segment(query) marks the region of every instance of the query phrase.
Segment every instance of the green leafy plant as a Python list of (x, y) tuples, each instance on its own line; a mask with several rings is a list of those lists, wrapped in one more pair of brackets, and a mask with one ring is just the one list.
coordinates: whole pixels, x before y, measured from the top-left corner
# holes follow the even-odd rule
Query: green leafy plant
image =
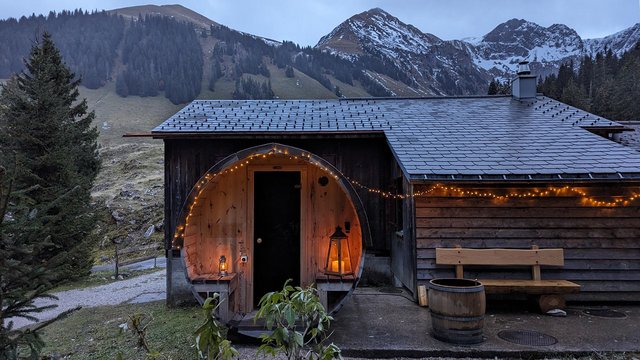
[(282, 291), (266, 293), (259, 302), (260, 308), (254, 320), (265, 319), (267, 329), (274, 330), (269, 334), (261, 335), (262, 344), (258, 350), (258, 354), (266, 354), (274, 356), (278, 353), (283, 353), (289, 359), (317, 359), (326, 360), (336, 358), (342, 359), (341, 351), (335, 344), (323, 345), (330, 334), (327, 333), (332, 317), (328, 315), (317, 294), (317, 290), (312, 286), (305, 288), (289, 286), (290, 279), (285, 282)]
[(226, 339), (227, 329), (215, 318), (214, 313), (220, 304), (220, 299), (219, 294), (215, 293), (212, 297), (206, 299), (202, 307), (205, 318), (205, 322), (195, 331), (194, 335), (196, 336), (195, 340), (199, 358), (209, 360), (224, 360), (231, 359), (238, 356), (238, 351), (231, 346), (231, 342)]

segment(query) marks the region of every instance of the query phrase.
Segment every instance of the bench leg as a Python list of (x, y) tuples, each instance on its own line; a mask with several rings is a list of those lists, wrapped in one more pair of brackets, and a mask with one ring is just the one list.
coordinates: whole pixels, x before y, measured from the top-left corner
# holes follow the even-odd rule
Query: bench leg
[(328, 313), (329, 310), (328, 307), (328, 292), (325, 290), (318, 289), (318, 294), (320, 302)]
[(218, 294), (220, 294), (220, 306), (218, 307), (218, 311), (219, 317), (222, 322), (226, 324), (230, 320), (229, 311), (229, 293), (225, 291), (222, 291)]
[(542, 295), (537, 298), (537, 302), (540, 310), (542, 313), (546, 313), (550, 310), (555, 309), (563, 309), (567, 306), (564, 297), (561, 295)]

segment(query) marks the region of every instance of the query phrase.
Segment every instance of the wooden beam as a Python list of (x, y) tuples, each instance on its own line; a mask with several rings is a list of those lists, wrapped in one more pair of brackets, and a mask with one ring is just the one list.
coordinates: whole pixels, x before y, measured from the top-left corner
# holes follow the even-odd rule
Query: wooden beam
[(257, 138), (261, 139), (300, 138), (310, 138), (319, 139), (328, 138), (332, 139), (341, 138), (384, 138), (384, 132), (381, 130), (368, 130), (366, 131), (268, 131), (260, 132), (256, 131), (244, 132), (236, 131), (216, 132), (136, 132), (123, 134), (123, 137), (150, 137), (156, 139), (242, 139), (244, 140)]
[(487, 279), (483, 280), (477, 280), (484, 285), (486, 293), (491, 294), (535, 294), (542, 295), (546, 294), (571, 293), (580, 293), (580, 285), (566, 280), (517, 280), (495, 279)]
[(436, 248), (436, 264), (445, 265), (505, 265), (503, 266), (535, 265), (564, 266), (564, 260), (563, 249), (545, 249), (535, 250), (513, 249), (466, 249), (444, 248)]
[[(540, 265), (539, 263), (532, 265), (532, 279), (535, 280), (541, 280), (541, 272)], [(539, 248), (537, 245), (533, 245), (532, 248), (532, 250), (539, 250)]]
[(427, 307), (428, 305), (427, 289), (425, 285), (421, 285), (417, 287), (419, 305), (423, 307)]

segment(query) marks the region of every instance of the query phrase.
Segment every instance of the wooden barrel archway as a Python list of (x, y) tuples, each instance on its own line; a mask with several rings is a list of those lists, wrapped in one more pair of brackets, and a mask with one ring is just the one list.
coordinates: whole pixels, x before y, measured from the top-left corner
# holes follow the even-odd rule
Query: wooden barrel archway
[[(240, 151), (227, 157), (212, 167), (193, 187), (180, 213), (174, 235), (173, 249), (180, 249), (185, 268), (185, 275), (189, 282), (219, 283), (220, 279), (216, 263), (220, 256), (224, 255), (228, 262), (230, 277), (223, 280), (232, 282), (230, 288), (237, 290), (229, 297), (229, 311), (234, 314), (251, 312), (257, 305), (252, 299), (254, 285), (253, 252), (253, 177), (256, 171), (298, 171), (301, 177), (300, 274), (300, 285), (316, 284), (321, 298), (331, 314), (337, 312), (349, 297), (358, 283), (363, 269), (366, 244), (372, 241), (365, 209), (350, 180), (326, 160), (307, 151), (295, 147), (274, 143), (269, 143)], [(329, 236), (334, 232), (336, 225), (349, 227), (349, 245), (353, 263), (352, 274), (342, 276), (328, 275), (323, 272), (329, 245)], [(203, 300), (195, 291), (197, 300)]]

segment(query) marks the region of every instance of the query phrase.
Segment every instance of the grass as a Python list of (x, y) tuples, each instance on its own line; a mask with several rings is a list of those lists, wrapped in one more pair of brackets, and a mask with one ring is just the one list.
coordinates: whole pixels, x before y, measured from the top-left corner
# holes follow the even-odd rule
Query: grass
[(184, 104), (174, 106), (163, 94), (153, 97), (130, 96), (123, 98), (115, 93), (115, 82), (110, 82), (96, 90), (80, 87), (80, 98), (86, 98), (89, 109), (95, 111), (96, 119), (94, 123), (100, 131), (99, 142), (101, 146), (106, 147), (127, 143), (153, 142), (159, 144), (159, 140), (146, 140), (138, 138), (123, 138), (123, 134), (134, 132), (148, 132), (153, 128), (182, 108)]
[(201, 311), (199, 307), (167, 309), (162, 301), (143, 304), (128, 304), (82, 309), (59, 321), (54, 323), (43, 330), (43, 338), (46, 344), (42, 354), (46, 356), (83, 360), (104, 359), (115, 359), (118, 353), (122, 353), (123, 359), (145, 359), (145, 352), (136, 347), (137, 341), (132, 333), (120, 331), (119, 325), (127, 322), (131, 314), (142, 313), (154, 319), (147, 330), (147, 340), (151, 349), (160, 351), (169, 359), (196, 359), (195, 353), (193, 333), (201, 321)]

